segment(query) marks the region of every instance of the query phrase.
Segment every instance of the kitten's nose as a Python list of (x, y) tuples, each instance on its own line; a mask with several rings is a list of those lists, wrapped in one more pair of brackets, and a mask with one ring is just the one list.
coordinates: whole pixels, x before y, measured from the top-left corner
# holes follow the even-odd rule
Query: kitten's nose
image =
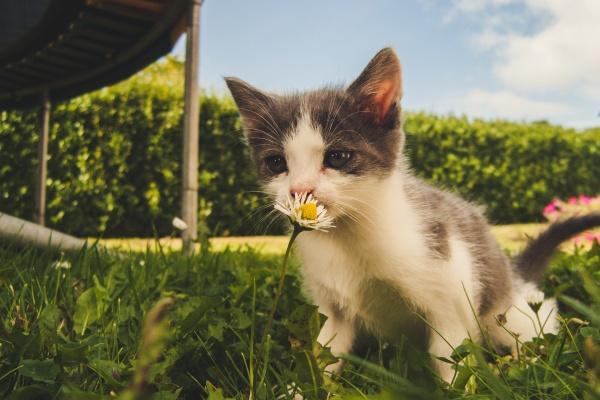
[(313, 187), (305, 186), (299, 186), (297, 187), (293, 187), (290, 191), (291, 196), (294, 197), (296, 193), (297, 194), (301, 194), (303, 193), (312, 194), (314, 189)]

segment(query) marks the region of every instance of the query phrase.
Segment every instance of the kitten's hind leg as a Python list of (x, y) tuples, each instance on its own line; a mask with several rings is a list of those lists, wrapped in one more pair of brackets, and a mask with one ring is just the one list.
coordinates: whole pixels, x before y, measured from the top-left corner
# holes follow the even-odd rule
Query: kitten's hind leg
[[(327, 316), (327, 319), (320, 331), (317, 340), (322, 346), (330, 347), (333, 355), (337, 357), (349, 353), (352, 348), (356, 334), (354, 322), (344, 316), (342, 312), (335, 306), (327, 306), (319, 305), (319, 311)], [(343, 367), (343, 360), (338, 361), (325, 367), (325, 373), (334, 374), (339, 374)], [(288, 393), (293, 395), (294, 400), (303, 400), (304, 398), (301, 392), (298, 388), (294, 388), (293, 385), (288, 385)]]
[(451, 383), (454, 378), (455, 371), (450, 363), (437, 359), (437, 357), (449, 358), (455, 348), (460, 345), (467, 336), (466, 332), (462, 330), (458, 331), (450, 329), (442, 329), (432, 333), (431, 343), (429, 349), (430, 354), (434, 357), (436, 357), (434, 360), (435, 366), (441, 378), (447, 383)]
[[(465, 339), (470, 337), (474, 340), (478, 339), (478, 332), (475, 319), (466, 321), (455, 314), (446, 309), (446, 314), (434, 315), (433, 322), (430, 327), (432, 328), (429, 350), (430, 354), (434, 357), (441, 357), (449, 359), (452, 353)], [(454, 378), (455, 372), (453, 365), (436, 358), (434, 362), (440, 376), (444, 381), (450, 384)]]
[[(342, 355), (347, 354), (352, 350), (356, 334), (355, 322), (348, 318), (335, 306), (333, 307), (320, 307), (320, 311), (325, 314), (328, 318), (322, 328), (317, 339), (321, 345), (330, 347), (334, 356), (338, 357)], [(339, 360), (337, 363), (329, 365), (324, 370), (330, 373), (339, 374), (343, 366), (343, 360)]]
[(496, 344), (509, 347), (515, 355), (517, 343), (524, 343), (530, 341), (534, 338), (546, 333), (556, 333), (559, 327), (556, 315), (558, 308), (555, 299), (549, 298), (544, 299), (543, 293), (532, 283), (519, 283), (510, 300), (504, 305), (495, 309), (486, 322), (492, 338)]

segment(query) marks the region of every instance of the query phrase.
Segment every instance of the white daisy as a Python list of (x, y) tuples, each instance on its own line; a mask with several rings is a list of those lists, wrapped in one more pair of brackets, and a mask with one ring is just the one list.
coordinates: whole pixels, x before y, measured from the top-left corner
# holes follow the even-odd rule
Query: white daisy
[(172, 225), (177, 229), (182, 231), (187, 229), (188, 227), (187, 223), (178, 217), (174, 217), (172, 221)]
[(533, 290), (526, 294), (526, 301), (530, 308), (536, 313), (539, 311), (544, 300), (544, 293), (538, 290)]
[(69, 261), (65, 260), (59, 260), (61, 261), (56, 261), (52, 264), (52, 268), (57, 269), (70, 269), (72, 265), (71, 264)]
[(287, 216), (292, 224), (306, 230), (313, 230), (326, 231), (331, 228), (335, 227), (333, 223), (333, 218), (327, 214), (326, 208), (318, 202), (314, 196), (305, 192), (300, 194), (295, 193), (293, 198), (290, 196), (287, 197), (285, 202), (276, 202), (274, 208)]

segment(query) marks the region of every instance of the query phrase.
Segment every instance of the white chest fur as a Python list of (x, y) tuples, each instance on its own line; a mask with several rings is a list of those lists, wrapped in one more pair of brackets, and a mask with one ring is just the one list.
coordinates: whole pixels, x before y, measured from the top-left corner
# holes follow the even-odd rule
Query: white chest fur
[(417, 212), (413, 208), (402, 191), (398, 176), (392, 176), (388, 182), (379, 183), (370, 208), (371, 220), (335, 229), (328, 233), (312, 232), (302, 233), (298, 239), (298, 248), (302, 264), (302, 273), (308, 290), (313, 300), (327, 313), (333, 306), (350, 319), (358, 318), (368, 326), (388, 337), (402, 330), (407, 322), (406, 314), (418, 309), (435, 325), (442, 315), (452, 316), (453, 323), (469, 328), (474, 320), (469, 303), (474, 301), (476, 286), (472, 274), (473, 267), (469, 251), (465, 244), (456, 238), (449, 237), (450, 258), (446, 260), (432, 257), (427, 248), (427, 239)]

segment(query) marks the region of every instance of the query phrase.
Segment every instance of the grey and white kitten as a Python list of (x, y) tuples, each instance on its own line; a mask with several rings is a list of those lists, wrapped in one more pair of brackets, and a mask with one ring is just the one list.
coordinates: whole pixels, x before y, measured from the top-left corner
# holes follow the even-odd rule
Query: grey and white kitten
[[(539, 334), (540, 328), (527, 300), (541, 303), (539, 315), (545, 323), (544, 332), (556, 332), (556, 301), (544, 298), (535, 284), (559, 243), (573, 234), (600, 223), (598, 214), (555, 225), (529, 246), (516, 263), (512, 264), (497, 244), (480, 209), (452, 193), (432, 187), (412, 174), (403, 153), (405, 138), (402, 128), (400, 101), (402, 93), (401, 69), (397, 54), (388, 47), (375, 56), (356, 80), (348, 88), (332, 87), (290, 95), (265, 93), (236, 78), (225, 79), (239, 109), (246, 137), (252, 150), (258, 173), (266, 191), (276, 200), (283, 201), (290, 192), (311, 192), (335, 219), (336, 228), (327, 233), (314, 231), (302, 233), (297, 241), (302, 265), (302, 273), (309, 296), (328, 318), (318, 339), (338, 355), (350, 352), (358, 329), (364, 327), (392, 341), (413, 328), (421, 318), (427, 320), (427, 347), (435, 357), (446, 357), (467, 337), (480, 340), (482, 327), (497, 344), (514, 348), (515, 340), (508, 332), (515, 333), (520, 341), (526, 341)], [(440, 375), (449, 382), (454, 372), (449, 364), (436, 360)], [(335, 372), (342, 366), (339, 362), (329, 369)]]

